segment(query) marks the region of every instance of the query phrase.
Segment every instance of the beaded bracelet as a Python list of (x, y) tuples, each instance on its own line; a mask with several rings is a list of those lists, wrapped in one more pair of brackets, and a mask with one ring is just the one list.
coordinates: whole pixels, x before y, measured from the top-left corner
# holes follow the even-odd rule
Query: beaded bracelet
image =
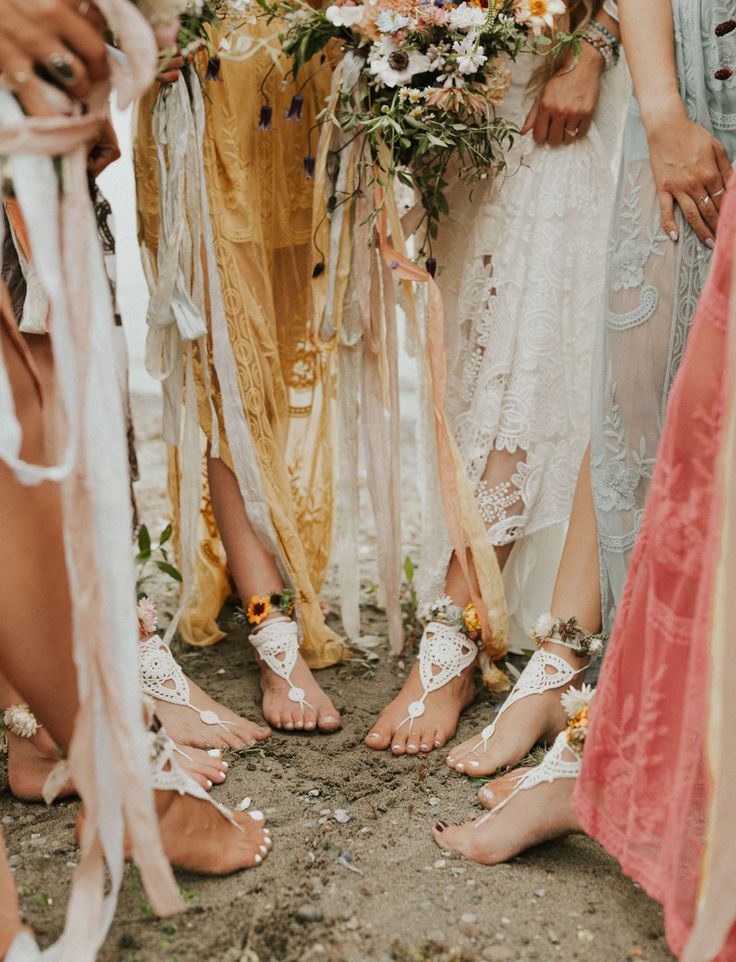
[(594, 19), (588, 22), (591, 27), (592, 27), (607, 40), (614, 49), (620, 48), (620, 44), (617, 38), (601, 23)]
[(606, 69), (609, 69), (617, 64), (620, 56), (620, 45), (614, 37), (612, 41), (607, 39), (606, 34), (611, 37), (614, 36), (595, 21), (591, 21), (585, 28), (581, 35), (581, 39), (591, 45), (600, 53), (604, 60)]

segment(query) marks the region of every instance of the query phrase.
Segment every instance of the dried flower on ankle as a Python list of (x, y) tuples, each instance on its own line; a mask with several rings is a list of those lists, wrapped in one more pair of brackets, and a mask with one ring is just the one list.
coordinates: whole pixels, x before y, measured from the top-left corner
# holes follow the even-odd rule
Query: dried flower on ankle
[(567, 736), (567, 742), (572, 751), (579, 755), (582, 753), (588, 733), (589, 723), (589, 707), (595, 692), (591, 685), (583, 685), (581, 689), (569, 688), (561, 697), (561, 701), (568, 715)]
[(146, 640), (152, 636), (156, 632), (158, 625), (156, 608), (154, 603), (148, 596), (143, 596), (138, 600), (137, 607), (137, 616), (139, 633), (141, 640)]
[(39, 731), (40, 725), (27, 704), (23, 703), (16, 705), (10, 705), (4, 712), (2, 717), (3, 725), (8, 731), (17, 736), (23, 738), (31, 738)]

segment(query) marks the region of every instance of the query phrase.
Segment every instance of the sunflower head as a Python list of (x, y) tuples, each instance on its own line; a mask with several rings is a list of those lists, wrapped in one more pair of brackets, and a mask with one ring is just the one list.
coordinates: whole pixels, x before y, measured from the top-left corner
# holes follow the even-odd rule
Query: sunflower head
[(267, 618), (271, 611), (271, 601), (269, 596), (253, 596), (250, 600), (247, 612), (247, 619), (250, 624), (254, 625), (258, 625)]

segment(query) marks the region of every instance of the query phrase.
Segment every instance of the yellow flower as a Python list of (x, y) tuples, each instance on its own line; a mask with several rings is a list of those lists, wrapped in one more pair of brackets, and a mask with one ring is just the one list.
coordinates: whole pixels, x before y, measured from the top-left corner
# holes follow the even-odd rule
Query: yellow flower
[(475, 606), (473, 602), (470, 602), (463, 611), (463, 619), (465, 627), (470, 634), (481, 630), (481, 622)]
[(271, 601), (269, 596), (253, 596), (250, 600), (247, 612), (247, 617), (249, 624), (258, 625), (267, 618), (271, 611)]

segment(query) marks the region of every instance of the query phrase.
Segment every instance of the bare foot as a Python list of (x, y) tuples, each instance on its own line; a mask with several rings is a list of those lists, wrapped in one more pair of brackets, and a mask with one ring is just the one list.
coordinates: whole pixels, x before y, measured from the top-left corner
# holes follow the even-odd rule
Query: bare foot
[(412, 668), (401, 691), (385, 709), (365, 739), (366, 746), (373, 749), (384, 750), (390, 747), (392, 753), (396, 755), (424, 753), (443, 746), (455, 733), (460, 715), (475, 699), (474, 664), (464, 669), (461, 675), (451, 680), (441, 688), (429, 694), (425, 701), (426, 710), (424, 714), (415, 719), (410, 732), (407, 719), (409, 704), (420, 699), (424, 691), (417, 661)]
[(208, 791), (216, 784), (221, 784), (225, 781), (229, 764), (222, 759), (221, 749), (211, 749), (207, 751), (189, 746), (181, 747), (177, 746), (176, 759), (180, 767), (192, 778)]
[[(54, 742), (44, 729), (40, 729), (32, 738), (22, 738), (6, 730), (8, 746), (8, 779), (10, 790), (15, 797), (28, 801), (41, 801), (45, 780), (59, 761)], [(57, 798), (67, 797), (75, 794), (74, 785), (70, 782), (58, 793)]]
[[(545, 782), (519, 793), (497, 814), (483, 816), (461, 825), (449, 825), (445, 822), (436, 822), (433, 831), (434, 839), (441, 848), (457, 852), (479, 863), (493, 865), (507, 861), (530, 847), (559, 836), (580, 830), (571, 807), (571, 800), (576, 780), (563, 778), (549, 783)], [(496, 796), (495, 804), (499, 804), (517, 786), (512, 776), (519, 772), (506, 775), (492, 783), (491, 789)]]
[(341, 725), (340, 715), (327, 695), (323, 692), (303, 658), (299, 652), (291, 677), (293, 685), (303, 690), (305, 705), (303, 710), (299, 703), (289, 699), (290, 686), (287, 681), (279, 676), (267, 666), (260, 656), (256, 655), (261, 674), (260, 681), (263, 694), (263, 716), (274, 728), (311, 731), (316, 730), (327, 733), (336, 731)]
[(521, 778), (532, 769), (528, 767), (518, 767), (502, 776), (484, 784), (478, 791), (478, 800), (481, 806), (487, 810), (491, 810), (500, 804), (511, 794), (518, 784), (517, 778)]
[[(484, 746), (480, 732), (451, 750), (445, 763), (455, 771), (474, 776), (494, 774), (498, 769), (512, 765), (527, 755), (537, 743), (551, 743), (567, 723), (567, 717), (560, 700), (562, 694), (572, 685), (580, 686), (584, 678), (583, 670), (567, 683), (540, 693), (521, 698), (499, 714), (495, 730)], [(588, 659), (579, 657), (558, 645), (546, 645), (542, 648), (561, 658), (575, 671), (587, 667)], [(545, 674), (554, 675), (555, 669), (547, 666)]]
[(237, 827), (229, 822), (214, 806), (203, 800), (171, 792), (156, 791), (155, 795), (164, 850), (172, 866), (207, 875), (223, 875), (259, 865), (268, 855), (272, 846), (270, 831), (265, 825), (264, 816), (259, 811), (233, 813)]
[[(187, 678), (190, 688), (190, 701), (196, 707), (197, 711), (185, 705), (173, 704), (162, 699), (156, 699), (156, 714), (169, 735), (178, 746), (189, 746), (206, 750), (214, 748), (225, 749), (230, 748), (235, 749), (250, 748), (269, 737), (271, 731), (266, 727), (257, 725), (239, 716), (210, 697), (195, 683)], [(226, 725), (206, 724), (197, 712), (214, 712)]]

